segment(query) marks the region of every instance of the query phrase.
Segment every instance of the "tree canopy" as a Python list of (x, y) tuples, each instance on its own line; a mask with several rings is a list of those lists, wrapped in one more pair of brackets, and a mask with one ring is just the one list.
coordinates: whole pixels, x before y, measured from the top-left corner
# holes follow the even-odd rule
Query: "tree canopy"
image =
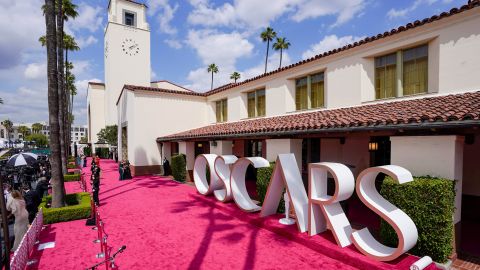
[(107, 144), (113, 145), (117, 145), (117, 139), (118, 129), (117, 125), (109, 125), (111, 126), (106, 126), (106, 127), (100, 130), (101, 131), (97, 133), (98, 139), (99, 141), (109, 143)]

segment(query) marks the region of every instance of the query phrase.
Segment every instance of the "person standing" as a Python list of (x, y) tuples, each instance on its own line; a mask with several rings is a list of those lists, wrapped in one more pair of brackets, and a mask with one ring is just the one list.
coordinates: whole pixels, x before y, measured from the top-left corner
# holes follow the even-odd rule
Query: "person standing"
[(123, 166), (124, 166), (123, 161), (119, 163), (119, 179), (120, 181), (123, 180), (124, 176), (123, 178), (124, 171)]
[(35, 190), (33, 189), (29, 189), (29, 187), (28, 186), (24, 186), (24, 193), (25, 191), (24, 199), (28, 213), (28, 218), (29, 224), (31, 224), (35, 218), (37, 213), (38, 213), (38, 206), (40, 205), (41, 201), (39, 193)]
[(13, 253), (18, 247), (23, 237), (27, 231), (29, 223), (28, 222), (28, 213), (25, 206), (25, 201), (24, 201), (20, 192), (15, 189), (12, 193), (12, 199), (7, 202), (7, 210), (11, 212), (15, 216), (14, 231), (15, 239), (14, 244), (12, 249)]

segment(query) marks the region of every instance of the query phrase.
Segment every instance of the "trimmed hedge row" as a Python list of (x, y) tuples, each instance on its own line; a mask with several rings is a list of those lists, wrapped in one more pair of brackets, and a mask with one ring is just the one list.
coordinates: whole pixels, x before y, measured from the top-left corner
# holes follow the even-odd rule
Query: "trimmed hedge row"
[[(270, 167), (258, 168), (257, 171), (256, 192), (257, 190), (257, 199), (263, 204), (271, 177), (275, 166), (275, 162), (271, 162), (273, 163), (270, 163)], [(283, 197), (283, 192), (282, 195), (281, 199), (277, 212), (282, 213), (286, 212), (285, 211), (285, 203)]]
[[(453, 230), (453, 222), (455, 190), (455, 181), (447, 179), (437, 178), (426, 176), (424, 177), (414, 177), (414, 181), (400, 185), (389, 177), (384, 180), (380, 192), (383, 197), (409, 215), (416, 225), (419, 235), (417, 243), (415, 247), (408, 252), (421, 257), (426, 255), (431, 256), (434, 261), (445, 263), (452, 252)], [(391, 246), (396, 246), (398, 242), (398, 238), (394, 230), (389, 224), (382, 220), (380, 230), (380, 236), (386, 245)]]
[(74, 164), (71, 163), (67, 164), (67, 169), (75, 169), (78, 167)]
[(80, 174), (76, 173), (77, 174), (68, 174), (64, 175), (64, 182), (68, 182), (79, 181), (80, 179)]
[(50, 195), (43, 198), (42, 202), (38, 208), (43, 208), (44, 224), (49, 224), (68, 221), (89, 218), (91, 213), (90, 198), (89, 193), (85, 192), (69, 194), (66, 195), (66, 204), (69, 206), (58, 208), (50, 208), (49, 206), (51, 202), (51, 197)]
[(171, 166), (172, 174), (175, 180), (182, 182), (185, 182), (186, 178), (186, 157), (183, 153), (178, 155), (172, 156), (171, 161), (172, 159)]
[(89, 147), (84, 147), (83, 150), (84, 155), (90, 157), (91, 155), (91, 148)]

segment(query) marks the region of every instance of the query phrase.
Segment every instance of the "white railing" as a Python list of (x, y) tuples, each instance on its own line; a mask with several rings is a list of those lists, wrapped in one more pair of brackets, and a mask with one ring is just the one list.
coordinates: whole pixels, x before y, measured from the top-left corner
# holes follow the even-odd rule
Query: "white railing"
[(22, 240), (19, 246), (11, 259), (10, 264), (10, 269), (15, 270), (23, 270), (26, 268), (30, 254), (32, 253), (34, 245), (35, 245), (39, 237), (41, 231), (43, 227), (43, 213), (42, 209), (40, 209), (30, 227), (27, 231)]

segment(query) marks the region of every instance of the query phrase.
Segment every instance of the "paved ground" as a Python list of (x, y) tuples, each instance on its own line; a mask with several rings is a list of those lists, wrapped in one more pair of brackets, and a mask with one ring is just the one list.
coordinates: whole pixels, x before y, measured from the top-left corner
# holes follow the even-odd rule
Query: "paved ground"
[[(192, 186), (177, 183), (163, 177), (139, 177), (132, 180), (118, 181), (118, 174), (116, 164), (107, 160), (101, 160), (102, 176), (100, 213), (106, 225), (109, 243), (114, 249), (126, 244), (126, 250), (117, 259), (118, 269), (337, 269), (406, 269), (416, 258), (405, 256), (394, 265), (375, 262), (358, 253), (354, 247), (338, 248), (329, 233), (313, 237), (298, 233), (295, 227), (287, 228), (278, 226), (277, 217), (262, 219), (256, 214), (243, 213), (233, 204), (224, 204), (216, 202), (213, 198), (199, 195)], [(97, 233), (85, 225), (85, 220), (50, 225), (42, 232), (40, 242), (55, 241), (55, 248), (32, 254), (39, 262), (28, 269), (83, 269), (99, 261), (94, 255), (99, 252), (99, 245), (92, 242)], [(69, 183), (68, 191), (78, 190), (78, 183)]]

